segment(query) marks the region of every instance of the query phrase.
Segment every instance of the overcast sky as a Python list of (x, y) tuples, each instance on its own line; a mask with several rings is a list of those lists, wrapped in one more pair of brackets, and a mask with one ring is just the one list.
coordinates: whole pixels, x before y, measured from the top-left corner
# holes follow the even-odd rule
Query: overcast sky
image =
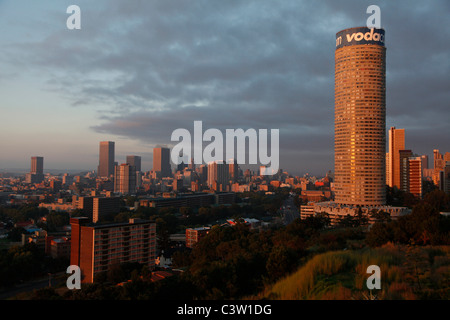
[[(105, 140), (116, 141), (116, 162), (125, 162), (126, 155), (142, 155), (144, 170), (152, 170), (152, 147), (161, 144), (170, 145), (171, 132), (178, 128), (185, 128), (192, 132), (194, 120), (202, 120), (204, 128), (280, 129), (280, 167), (294, 174), (308, 173), (322, 175), (334, 167), (334, 64), (335, 34), (342, 29), (365, 25), (368, 17), (366, 10), (369, 5), (376, 4), (381, 8), (381, 24), (386, 32), (387, 62), (387, 127), (406, 128), (406, 147), (416, 153), (432, 155), (433, 150), (450, 151), (449, 109), (450, 105), (450, 28), (449, 24), (450, 0), (414, 1), (226, 0), (69, 0), (0, 0), (0, 168), (29, 168), (31, 155), (45, 156), (44, 169), (76, 169), (93, 170), (97, 168), (99, 142)], [(66, 8), (75, 3), (81, 8), (81, 30), (68, 30)]]

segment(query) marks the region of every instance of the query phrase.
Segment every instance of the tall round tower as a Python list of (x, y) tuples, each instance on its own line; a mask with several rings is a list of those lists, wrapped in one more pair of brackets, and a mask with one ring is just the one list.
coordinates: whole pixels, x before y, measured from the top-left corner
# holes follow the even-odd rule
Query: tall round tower
[(384, 44), (385, 30), (363, 27), (342, 30), (336, 34), (335, 69), (335, 203), (346, 205), (375, 206), (385, 205), (386, 197), (385, 187), (386, 147), (386, 49)]

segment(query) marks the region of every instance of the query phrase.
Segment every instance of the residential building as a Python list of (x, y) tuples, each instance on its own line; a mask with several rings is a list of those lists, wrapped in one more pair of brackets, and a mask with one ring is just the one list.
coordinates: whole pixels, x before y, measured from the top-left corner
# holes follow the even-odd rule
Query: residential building
[(71, 218), (72, 236), (70, 263), (80, 267), (82, 275), (82, 283), (93, 283), (97, 274), (102, 272), (106, 272), (112, 265), (129, 262), (135, 262), (147, 265), (152, 270), (154, 269), (156, 256), (156, 225), (154, 221), (135, 219), (130, 219), (128, 223), (119, 223), (98, 225), (89, 223), (89, 218), (80, 217), (78, 218)]

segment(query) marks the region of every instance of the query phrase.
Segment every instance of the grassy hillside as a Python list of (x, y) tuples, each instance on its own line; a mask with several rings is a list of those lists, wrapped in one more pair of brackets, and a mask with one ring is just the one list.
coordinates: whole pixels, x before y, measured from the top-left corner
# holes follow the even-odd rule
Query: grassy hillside
[[(379, 248), (358, 250), (332, 251), (316, 255), (295, 272), (271, 286), (266, 288), (264, 292), (255, 298), (290, 300), (315, 299), (325, 300), (372, 299), (400, 300), (407, 299), (450, 299), (450, 246), (421, 247), (415, 246), (402, 246), (386, 245)], [(367, 290), (366, 282), (370, 274), (366, 272), (368, 265), (379, 265), (381, 272), (381, 290)]]

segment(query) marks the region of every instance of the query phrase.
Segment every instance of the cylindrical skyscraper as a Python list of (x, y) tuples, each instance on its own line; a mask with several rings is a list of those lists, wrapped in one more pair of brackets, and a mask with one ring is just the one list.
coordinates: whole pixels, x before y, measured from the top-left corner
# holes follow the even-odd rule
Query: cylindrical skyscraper
[(364, 27), (344, 29), (336, 34), (335, 69), (335, 203), (346, 205), (377, 206), (385, 204), (386, 198), (385, 185), (386, 151), (386, 97), (386, 49), (384, 43), (384, 30)]

